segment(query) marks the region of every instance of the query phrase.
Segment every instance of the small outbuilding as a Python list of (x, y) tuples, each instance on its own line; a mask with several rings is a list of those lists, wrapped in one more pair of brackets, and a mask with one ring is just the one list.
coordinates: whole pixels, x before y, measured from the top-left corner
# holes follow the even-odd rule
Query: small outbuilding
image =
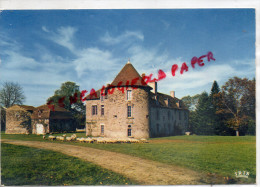
[(76, 129), (76, 124), (70, 111), (66, 110), (67, 109), (57, 106), (55, 106), (53, 111), (47, 104), (35, 108), (35, 109), (32, 115), (32, 133), (35, 134), (43, 134), (56, 132), (75, 131)]
[(32, 132), (31, 127), (31, 116), (35, 108), (33, 106), (21, 105), (14, 105), (6, 109), (6, 126), (5, 133), (8, 134), (29, 134)]

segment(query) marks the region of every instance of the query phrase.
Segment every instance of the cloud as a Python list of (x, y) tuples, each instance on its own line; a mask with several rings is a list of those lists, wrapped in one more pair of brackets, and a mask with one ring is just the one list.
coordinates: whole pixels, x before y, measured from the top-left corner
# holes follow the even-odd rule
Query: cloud
[[(74, 54), (74, 58), (72, 59), (71, 60), (73, 67), (71, 68), (76, 71), (78, 79), (83, 77), (87, 75), (85, 74), (96, 74), (97, 71), (100, 72), (104, 73), (104, 71), (111, 72), (115, 68), (117, 63), (118, 63), (118, 59), (113, 57), (113, 54), (108, 50), (103, 50), (97, 47), (93, 47), (77, 48), (74, 45), (73, 39), (75, 34), (77, 30), (76, 28), (70, 27), (62, 27), (58, 28), (56, 33), (52, 33), (49, 39), (54, 42), (68, 49)], [(131, 36), (136, 34), (131, 32), (127, 32), (123, 37)], [(44, 58), (49, 58), (48, 55), (45, 55)], [(100, 65), (103, 65), (101, 69)], [(110, 73), (106, 73), (106, 77), (108, 74)]]
[[(60, 84), (69, 80), (75, 82), (81, 86), (81, 89), (85, 89), (89, 91), (92, 87), (98, 89), (107, 83), (110, 83), (126, 62), (121, 61), (129, 56), (132, 63), (140, 74), (144, 73), (148, 74), (153, 73), (156, 78), (158, 70), (161, 69), (167, 74), (166, 78), (158, 83), (158, 88), (160, 92), (167, 93), (171, 90), (176, 90), (177, 97), (200, 93), (204, 90), (209, 92), (213, 81), (217, 80), (220, 85), (235, 75), (242, 77), (247, 76), (247, 74), (254, 74), (255, 68), (254, 60), (243, 60), (228, 62), (221, 64), (217, 61), (206, 62), (204, 67), (196, 66), (195, 70), (188, 63), (189, 71), (180, 75), (179, 71), (174, 78), (171, 74), (171, 68), (173, 64), (178, 64), (180, 68), (182, 63), (190, 61), (190, 59), (185, 59), (173, 57), (166, 51), (162, 51), (160, 45), (156, 46), (144, 47), (143, 43), (144, 35), (140, 32), (126, 31), (117, 36), (111, 36), (108, 32), (103, 36), (101, 36), (99, 41), (96, 46), (86, 46), (81, 48), (77, 48), (74, 41), (77, 36), (77, 28), (71, 27), (60, 27), (54, 32), (44, 26), (41, 28), (44, 32), (48, 32), (48, 40), (57, 44), (69, 50), (73, 55), (73, 57), (65, 57), (57, 55), (55, 51), (51, 51), (46, 47), (36, 43), (32, 53), (36, 51), (40, 51), (39, 55), (29, 56), (23, 53), (22, 45), (16, 42), (10, 37), (0, 36), (0, 47), (4, 49), (0, 51), (1, 59), (2, 60), (0, 72), (2, 77), (6, 80), (16, 80), (25, 86), (26, 92), (30, 97), (30, 103), (44, 103), (48, 97), (52, 95), (54, 90), (59, 88)], [(113, 45), (113, 50), (107, 47), (106, 45)], [(127, 45), (127, 49), (121, 47)], [(127, 52), (121, 53), (122, 49)], [(240, 68), (244, 66), (248, 68)], [(39, 102), (36, 97), (39, 97)]]
[[(226, 82), (230, 78), (235, 76), (253, 78), (248, 76), (254, 75), (255, 68), (255, 64), (253, 59), (240, 60), (236, 60), (230, 61), (225, 63), (216, 61), (211, 61), (209, 62), (205, 61), (205, 65), (203, 67), (195, 66), (195, 69), (192, 68), (189, 62), (192, 59), (173, 58), (166, 52), (160, 52), (160, 46), (154, 46), (151, 48), (146, 48), (142, 46), (138, 45), (130, 47), (128, 51), (131, 57), (133, 63), (137, 70), (140, 74), (144, 73), (148, 74), (153, 73), (153, 77), (157, 79), (157, 73), (160, 68), (165, 72), (167, 76), (165, 79), (158, 82), (158, 90), (164, 93), (168, 93), (172, 90), (177, 90), (176, 95), (182, 97), (186, 95), (194, 95), (203, 91), (209, 92), (211, 88), (212, 84), (214, 80), (218, 81), (220, 86)], [(181, 66), (184, 61), (188, 62), (189, 72), (184, 72), (181, 76), (180, 71)], [(178, 64), (179, 68), (177, 72), (175, 77), (173, 77), (171, 72), (171, 68), (173, 64)], [(240, 67), (245, 66), (245, 69)]]
[(5, 68), (14, 69), (21, 69), (19, 68), (28, 69), (34, 69), (38, 67), (40, 67), (40, 63), (39, 63), (32, 58), (24, 56), (14, 51), (5, 51), (5, 53), (8, 57), (6, 59), (7, 63), (5, 64)]
[(166, 22), (168, 21), (162, 20), (161, 20), (165, 28), (166, 31), (169, 27), (170, 25), (170, 23)]
[(134, 66), (140, 74), (144, 73), (147, 75), (153, 74), (153, 78), (157, 78), (159, 69), (163, 70), (167, 75), (167, 79), (172, 76), (171, 73), (171, 68), (173, 64), (178, 64), (180, 68), (183, 62), (184, 62), (181, 57), (174, 58), (170, 56), (171, 55), (166, 52), (161, 52), (160, 50), (160, 46), (154, 46), (150, 48), (146, 48), (141, 46), (134, 46), (128, 49)]
[(74, 35), (77, 30), (77, 28), (72, 27), (68, 26), (66, 27), (62, 27), (58, 28), (57, 33), (52, 34), (50, 38), (51, 40), (60, 45), (68, 49), (72, 52), (74, 52), (75, 48), (73, 44), (73, 41)]
[(22, 47), (21, 44), (20, 44), (12, 38), (8, 37), (10, 36), (4, 32), (1, 32), (0, 30), (0, 46), (2, 47), (2, 50), (0, 50), (0, 54), (4, 53), (4, 50), (3, 49), (8, 50), (8, 49), (12, 50), (16, 50)]
[(199, 66), (195, 67), (197, 69), (192, 69), (192, 67), (188, 65), (189, 67), (189, 71), (185, 72), (181, 75), (179, 71), (180, 71), (180, 69), (178, 70), (176, 74), (177, 74), (176, 77), (170, 76), (168, 76), (168, 81), (164, 87), (171, 85), (172, 85), (177, 89), (183, 89), (185, 86), (185, 89), (189, 89), (201, 87), (205, 86), (215, 80), (219, 81), (223, 79), (227, 79), (228, 78), (236, 73), (236, 70), (229, 65), (210, 65), (208, 64), (200, 68)]
[(47, 49), (40, 45), (35, 45), (32, 51), (34, 54), (38, 49), (42, 52), (37, 56), (35, 55), (29, 56), (23, 52), (23, 46), (15, 41), (7, 35), (4, 37), (0, 37), (0, 47), (3, 49), (0, 51), (1, 61), (2, 61), (0, 71), (1, 81), (11, 81), (18, 82), (23, 87), (26, 94), (27, 98), (26, 104), (37, 106), (45, 103), (47, 98), (52, 95), (55, 89), (58, 89), (61, 84), (62, 83), (69, 80), (73, 80), (73, 64), (68, 62), (69, 60), (56, 55), (51, 52)]
[[(73, 62), (76, 72), (77, 70), (78, 76), (79, 77), (80, 77), (85, 73), (88, 71), (96, 71), (101, 70), (102, 72), (105, 71), (109, 71), (115, 67), (118, 61), (119, 60), (115, 59), (111, 53), (112, 52), (101, 50), (98, 48), (87, 48), (82, 50), (77, 53), (78, 56)], [(101, 67), (102, 64), (102, 69)]]
[(51, 32), (44, 26), (42, 26), (42, 30), (48, 33)]
[(132, 43), (134, 39), (142, 41), (144, 40), (144, 36), (141, 32), (135, 31), (137, 32), (133, 31), (125, 31), (124, 33), (118, 36), (112, 37), (114, 36), (111, 36), (107, 31), (106, 33), (102, 38), (101, 36), (100, 41), (104, 42), (104, 43), (109, 45), (113, 45), (125, 42), (126, 43), (127, 43), (131, 40)]
[[(205, 91), (210, 92), (212, 85), (215, 79), (219, 83), (220, 87), (230, 78), (235, 76), (252, 78), (247, 76), (253, 73), (254, 70), (252, 68), (252, 72), (246, 72), (233, 66), (235, 62), (231, 62), (224, 64), (220, 64), (216, 61), (212, 61), (210, 62), (206, 62), (203, 67), (195, 66), (195, 69), (192, 68), (190, 64), (186, 64), (189, 66), (189, 72), (184, 72), (181, 76), (180, 72), (180, 68), (177, 72), (175, 77), (171, 76), (170, 68), (167, 72), (167, 77), (163, 80), (158, 83), (160, 91), (167, 93), (171, 90), (177, 90), (176, 94), (182, 97), (186, 95), (194, 95), (201, 92)], [(179, 68), (182, 63), (179, 64)]]

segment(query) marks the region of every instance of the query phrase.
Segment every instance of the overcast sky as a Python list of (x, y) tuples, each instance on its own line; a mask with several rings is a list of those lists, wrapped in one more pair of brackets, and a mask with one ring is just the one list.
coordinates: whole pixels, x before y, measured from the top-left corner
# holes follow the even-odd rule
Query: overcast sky
[[(173, 89), (179, 99), (187, 95), (194, 95), (205, 91), (209, 92), (215, 79), (221, 87), (232, 76), (255, 78), (255, 9), (179, 9), (173, 10), (157, 9), (153, 10), (19, 10), (5, 10), (0, 13), (0, 83), (11, 81), (19, 83), (23, 88), (26, 98), (25, 104), (35, 106), (43, 105), (48, 98), (53, 95), (55, 90), (59, 88), (61, 84), (67, 81), (77, 82), (81, 90), (99, 89), (104, 85), (111, 83), (117, 74), (127, 62), (128, 58), (140, 74), (144, 73), (157, 75), (157, 71), (161, 69), (167, 74), (166, 78), (158, 83), (158, 91), (168, 94)], [(192, 68), (190, 62), (193, 56), (198, 57), (207, 54), (211, 50), (216, 61), (205, 62), (203, 67), (196, 66)], [(174, 78), (171, 74), (171, 68), (174, 63), (180, 66), (184, 62), (188, 63), (189, 71), (180, 75), (179, 70)]]

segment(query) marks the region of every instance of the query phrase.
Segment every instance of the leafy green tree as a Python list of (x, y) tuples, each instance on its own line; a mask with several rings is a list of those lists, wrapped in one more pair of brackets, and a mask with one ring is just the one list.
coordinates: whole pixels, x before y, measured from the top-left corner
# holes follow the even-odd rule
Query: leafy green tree
[(53, 93), (55, 94), (49, 98), (48, 97), (47, 103), (49, 103), (63, 107), (68, 110), (71, 111), (77, 123), (78, 127), (81, 125), (85, 125), (85, 113), (86, 111), (85, 106), (81, 99), (80, 98), (81, 93), (79, 89), (79, 87), (76, 83), (67, 81), (69, 82), (62, 83), (61, 88), (57, 90)]
[(196, 110), (196, 106), (198, 102), (198, 100), (200, 96), (200, 94), (195, 94), (197, 95), (191, 96), (189, 95), (182, 98), (181, 100), (184, 102), (185, 106), (187, 106), (190, 111), (194, 111)]
[(226, 122), (228, 126), (236, 131), (236, 135), (239, 136), (239, 131), (241, 130), (246, 131), (248, 127), (248, 122), (252, 123), (252, 120), (255, 120), (255, 80), (248, 80), (247, 78), (243, 78), (243, 79), (236, 77), (234, 77), (230, 79), (222, 86), (222, 91), (218, 94), (219, 96), (219, 104), (218, 108), (217, 113), (224, 115), (226, 119)]

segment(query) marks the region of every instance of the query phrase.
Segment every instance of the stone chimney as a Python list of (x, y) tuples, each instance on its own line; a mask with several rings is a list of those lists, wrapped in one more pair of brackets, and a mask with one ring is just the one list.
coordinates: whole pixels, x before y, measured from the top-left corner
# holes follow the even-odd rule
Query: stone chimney
[(175, 91), (170, 91), (170, 96), (174, 98), (175, 98)]
[(157, 94), (157, 82), (151, 82), (147, 84), (154, 89), (151, 90), (151, 92), (152, 92), (156, 94)]

